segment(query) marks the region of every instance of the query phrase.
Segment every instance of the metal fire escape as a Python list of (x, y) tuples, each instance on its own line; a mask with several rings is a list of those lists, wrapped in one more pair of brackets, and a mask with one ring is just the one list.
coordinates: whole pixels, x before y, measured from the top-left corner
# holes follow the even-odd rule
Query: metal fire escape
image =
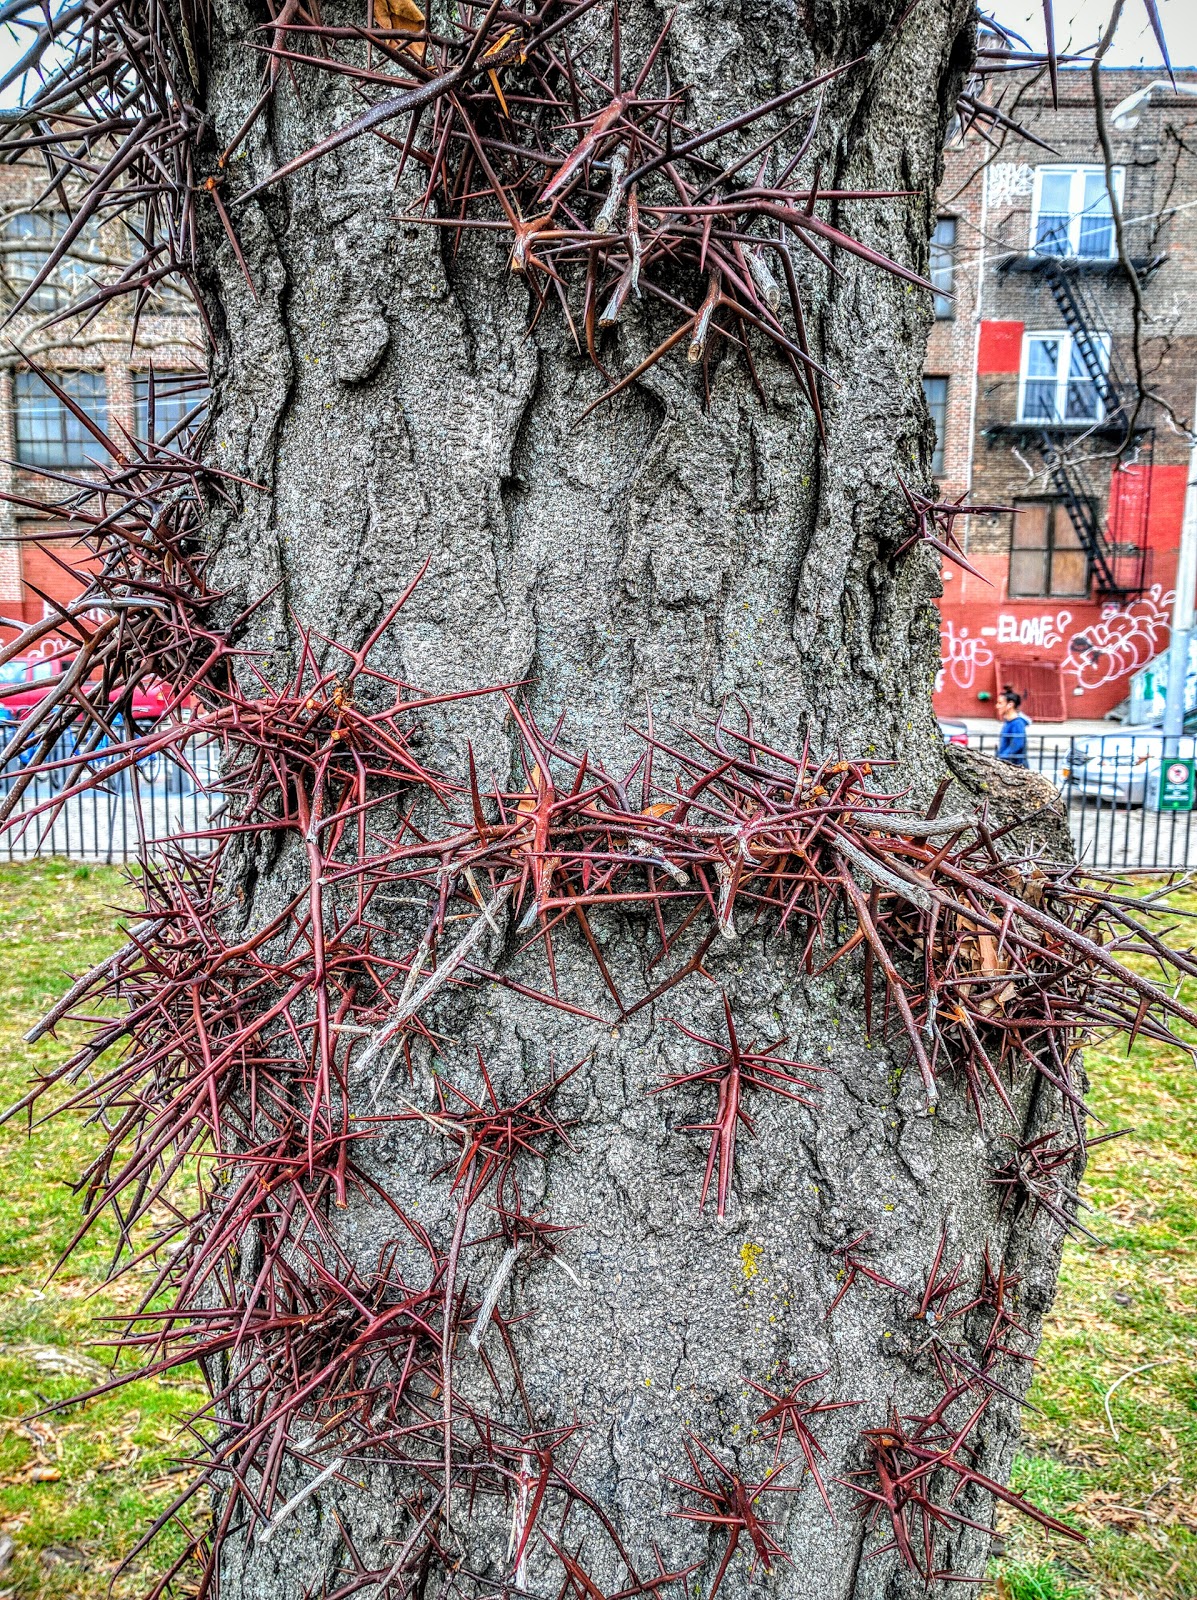
[(1064, 506), (1081, 545), (1088, 557), (1092, 579), (1098, 593), (1108, 595), (1130, 592), (1117, 581), (1113, 560), (1113, 550), (1095, 510), (1094, 501), (1079, 478), (1079, 470), (1070, 464), (1048, 431), (1044, 429), (1037, 442), (1049, 480)]
[[(1111, 528), (1097, 515), (1097, 498), (1087, 482), (1083, 467), (1060, 449), (1058, 432), (1049, 425), (1040, 430), (1036, 442), (1048, 479), (1064, 507), (1080, 543), (1087, 554), (1096, 591), (1105, 596), (1125, 597), (1144, 588), (1146, 557), (1146, 503), (1141, 508), (1135, 545), (1128, 552), (1126, 534), (1133, 530), (1121, 528), (1122, 539), (1111, 538)], [(1078, 273), (1061, 256), (1043, 256), (1041, 268), (1058, 309), (1103, 410), (1102, 432), (1123, 432), (1128, 421), (1122, 399), (1125, 387), (1113, 359), (1109, 333), (1090, 297), (1085, 293)]]
[(1083, 362), (1104, 410), (1106, 426), (1125, 425), (1121, 396), (1123, 385), (1114, 363), (1112, 349), (1107, 353), (1098, 336), (1109, 332), (1103, 326), (1096, 306), (1082, 288), (1080, 280), (1060, 256), (1045, 256), (1044, 270), (1053, 298)]

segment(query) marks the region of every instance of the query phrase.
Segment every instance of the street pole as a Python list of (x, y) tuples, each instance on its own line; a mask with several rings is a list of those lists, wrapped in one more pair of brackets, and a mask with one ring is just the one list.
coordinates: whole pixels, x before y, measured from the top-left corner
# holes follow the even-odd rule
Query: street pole
[(1180, 547), (1178, 558), (1168, 659), (1167, 693), (1163, 725), (1165, 757), (1178, 755), (1185, 714), (1185, 693), (1190, 643), (1193, 634), (1195, 592), (1197, 588), (1197, 396), (1195, 396), (1192, 424), (1193, 436), (1190, 452)]

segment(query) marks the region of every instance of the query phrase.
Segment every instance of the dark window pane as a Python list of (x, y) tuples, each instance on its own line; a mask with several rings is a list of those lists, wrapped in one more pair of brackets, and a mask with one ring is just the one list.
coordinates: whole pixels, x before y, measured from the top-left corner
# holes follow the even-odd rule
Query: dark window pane
[[(4, 228), (5, 243), (18, 248), (4, 250), (4, 270), (11, 292), (18, 298), (44, 267), (56, 231), (53, 217), (43, 213), (21, 213), (9, 219)], [(32, 310), (54, 310), (59, 308), (64, 298), (52, 276), (37, 289), (28, 304)]]
[[(1079, 343), (1074, 340), (1071, 347), (1065, 405), (1065, 419), (1086, 421), (1096, 419), (1100, 411), (1099, 399), (1093, 379)], [(1097, 344), (1096, 349), (1097, 360), (1104, 371), (1108, 361), (1108, 354), (1103, 345)]]
[(1113, 224), (1111, 204), (1104, 171), (1086, 173), (1084, 182), (1083, 209), (1080, 220), (1078, 255), (1085, 258), (1108, 259), (1113, 253)]
[(178, 370), (136, 374), (134, 378), (135, 422), (134, 431), (137, 439), (144, 442), (153, 437), (155, 442), (167, 442), (172, 448), (180, 448), (201, 420), (202, 412), (196, 412), (208, 398), (208, 387), (203, 374), (193, 370)]
[(1078, 255), (1085, 258), (1108, 259), (1111, 253), (1111, 246), (1113, 239), (1113, 226), (1111, 217), (1092, 217), (1084, 216), (1081, 220)]
[(1042, 213), (1038, 216), (1035, 247), (1039, 254), (1048, 255), (1067, 256), (1069, 252), (1068, 247), (1069, 216), (1065, 214)]
[(1099, 403), (1095, 386), (1092, 379), (1087, 376), (1083, 378), (1071, 377), (1067, 383), (1064, 421), (1087, 421), (1094, 420), (1098, 417)]
[(1022, 398), (1022, 418), (1030, 420), (1058, 420), (1058, 382), (1062, 347), (1066, 337), (1030, 337), (1026, 344), (1026, 377)]
[[(53, 243), (61, 237), (71, 221), (65, 211), (18, 213), (3, 225), (4, 248), (0, 256), (7, 285), (14, 298), (19, 297), (43, 270)], [(90, 286), (90, 273), (94, 270), (83, 257), (98, 250), (97, 227), (91, 224), (83, 229), (71, 246), (71, 253), (59, 262), (54, 271), (34, 292), (26, 307), (38, 311), (59, 310)]]
[(954, 318), (954, 302), (952, 298), (957, 230), (957, 220), (951, 217), (940, 217), (937, 222), (931, 239), (929, 276), (936, 289), (933, 301), (935, 317), (941, 321)]
[(1024, 420), (1057, 421), (1056, 402), (1057, 386), (1055, 380), (1029, 379), (1025, 385), (1024, 398)]
[[(77, 467), (106, 458), (106, 452), (85, 426), (36, 373), (16, 372), (14, 379), (16, 449), (18, 461), (31, 466)], [(102, 372), (77, 372), (55, 374), (55, 381), (102, 430), (107, 430), (107, 407), (105, 378)]]
[(948, 389), (948, 378), (940, 376), (926, 377), (922, 379), (925, 398), (935, 433), (935, 444), (930, 469), (932, 476), (942, 476), (944, 469), (944, 444), (946, 432)]
[(1069, 242), (1072, 201), (1072, 174), (1070, 170), (1053, 172), (1044, 171), (1040, 178), (1039, 207), (1036, 220), (1035, 248), (1038, 253), (1065, 256), (1070, 255)]

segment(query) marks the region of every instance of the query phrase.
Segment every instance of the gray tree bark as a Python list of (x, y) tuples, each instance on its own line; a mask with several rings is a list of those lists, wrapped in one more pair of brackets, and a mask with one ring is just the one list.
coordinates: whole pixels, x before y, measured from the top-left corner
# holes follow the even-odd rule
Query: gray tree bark
[[(213, 455), (217, 463), (266, 487), (211, 515), (212, 580), (232, 614), (277, 585), (248, 637), (280, 676), (294, 664), (300, 627), (358, 645), (427, 557), (431, 567), (377, 658), (429, 691), (521, 681), (537, 719), (618, 772), (631, 763), (645, 713), (692, 722), (739, 695), (769, 742), (888, 757), (923, 802), (947, 771), (929, 700), (938, 654), (938, 563), (926, 548), (894, 556), (907, 531), (895, 478), (925, 479), (930, 435), (919, 384), (930, 297), (862, 263), (804, 270), (814, 354), (829, 367), (826, 450), (820, 450), (810, 410), (779, 361), (757, 354), (766, 406), (734, 353), (719, 359), (707, 409), (693, 368), (669, 358), (579, 424), (575, 419), (605, 386), (551, 308), (528, 336), (529, 298), (495, 235), (471, 234), (453, 257), (441, 232), (401, 222), (420, 189), (416, 170), (395, 184), (396, 148), (370, 136), (345, 146), (234, 213), (257, 298), (212, 216), (201, 240), (202, 280), (216, 335)], [(872, 1229), (869, 1260), (893, 1281), (921, 1290), (941, 1233), (975, 1279), (983, 1248), (1024, 1275), (1019, 1309), (1034, 1334), (1053, 1293), (1060, 1241), (1052, 1227), (1000, 1220), (990, 1177), (996, 1149), (952, 1081), (931, 1118), (903, 1047), (865, 1037), (860, 970), (847, 961), (819, 980), (802, 976), (791, 940), (752, 934), (710, 952), (708, 968), (618, 1029), (599, 1028), (500, 990), (442, 997), (430, 1011), (446, 1040), (440, 1070), (476, 1086), (475, 1045), (508, 1092), (585, 1057), (559, 1104), (577, 1126), (524, 1193), (575, 1232), (563, 1248), (583, 1286), (545, 1264), (517, 1265), (504, 1305), (528, 1316), (514, 1329), (526, 1385), (542, 1427), (586, 1424), (578, 1476), (650, 1572), (655, 1541), (672, 1569), (708, 1558), (691, 1581), (706, 1594), (724, 1537), (675, 1518), (686, 1428), (758, 1478), (773, 1460), (753, 1421), (763, 1406), (744, 1381), (827, 1371), (823, 1395), (860, 1402), (818, 1424), (834, 1521), (811, 1484), (764, 1507), (793, 1561), (766, 1580), (739, 1554), (722, 1584), (729, 1600), (764, 1580), (780, 1594), (895, 1598), (924, 1591), (864, 1527), (838, 1477), (861, 1466), (860, 1429), (931, 1407), (940, 1392), (902, 1295), (860, 1280), (827, 1318), (838, 1283), (834, 1247)], [(733, 6), (682, 0), (666, 47), (674, 83), (689, 85), (691, 122), (708, 126), (835, 62), (863, 58), (830, 88), (808, 165), (826, 186), (910, 189), (910, 198), (842, 207), (857, 238), (925, 271), (942, 139), (971, 42), (970, 0), (925, 0), (896, 28), (903, 0)], [(741, 1142), (727, 1221), (697, 1208), (706, 1141), (677, 1129), (710, 1108), (648, 1093), (696, 1057), (669, 1017), (707, 1034), (720, 1030), (722, 985), (748, 1038), (789, 1037), (789, 1053), (827, 1069), (816, 1108), (758, 1102), (756, 1137)], [(223, 1593), (238, 1600), (331, 1592), (343, 1550), (334, 1507), (363, 1555), (387, 1564), (412, 1527), (387, 1472), (364, 1468), (315, 1492), (268, 1544), (227, 1541)], [(233, 165), (233, 195), (362, 110), (345, 81), (308, 71), (280, 92)], [(260, 95), (259, 8), (216, 0), (207, 90), (210, 164)], [(444, 1181), (430, 1177), (447, 1152), (424, 1128), (400, 1124), (361, 1155), (374, 1177), (446, 1244), (455, 1212)], [(460, 776), (468, 736), (485, 786), (521, 787), (501, 701), (479, 700), (431, 725), (426, 757)], [(652, 931), (631, 916), (594, 919), (607, 963), (623, 991), (645, 993)], [(296, 884), (295, 860), (242, 857), (246, 924), (258, 923)], [(334, 1220), (348, 1253), (368, 1265), (390, 1230), (382, 1209), (357, 1194)], [(1018, 1435), (1017, 1407), (999, 1398), (982, 1426), (980, 1469), (1004, 1479)], [(593, 962), (564, 935), (557, 941), (563, 993), (601, 1012), (604, 996)], [(457, 1534), (501, 1592), (507, 1530), (481, 1516)], [(620, 330), (611, 370), (628, 372), (668, 328), (640, 310)], [(622, 12), (626, 59), (656, 36), (665, 10), (634, 0)], [(942, 1539), (939, 1564), (979, 1573), (989, 1540), (968, 1530)], [(519, 980), (543, 981), (536, 953), (513, 959), (514, 935), (489, 955)], [(1018, 1112), (1041, 1127), (1054, 1110), (1044, 1089), (1020, 1086)], [(627, 1583), (594, 1544), (585, 1559), (607, 1591)], [(471, 1280), (489, 1279), (502, 1244), (472, 1253)], [(562, 1578), (534, 1565), (531, 1589), (555, 1595)], [(410, 1095), (432, 1104), (427, 1056)], [(960, 1507), (985, 1522), (987, 1502), (966, 1495)], [(973, 764), (957, 780), (967, 790), (986, 782)]]

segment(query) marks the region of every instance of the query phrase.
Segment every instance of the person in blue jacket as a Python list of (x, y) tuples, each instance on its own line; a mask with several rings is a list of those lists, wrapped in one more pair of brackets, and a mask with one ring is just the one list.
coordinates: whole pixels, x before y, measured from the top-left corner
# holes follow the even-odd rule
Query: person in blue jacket
[(1020, 710), (1021, 696), (1007, 685), (998, 697), (996, 708), (1002, 724), (997, 753), (999, 759), (1024, 768), (1028, 767), (1027, 752), (1027, 731), (1030, 721)]

